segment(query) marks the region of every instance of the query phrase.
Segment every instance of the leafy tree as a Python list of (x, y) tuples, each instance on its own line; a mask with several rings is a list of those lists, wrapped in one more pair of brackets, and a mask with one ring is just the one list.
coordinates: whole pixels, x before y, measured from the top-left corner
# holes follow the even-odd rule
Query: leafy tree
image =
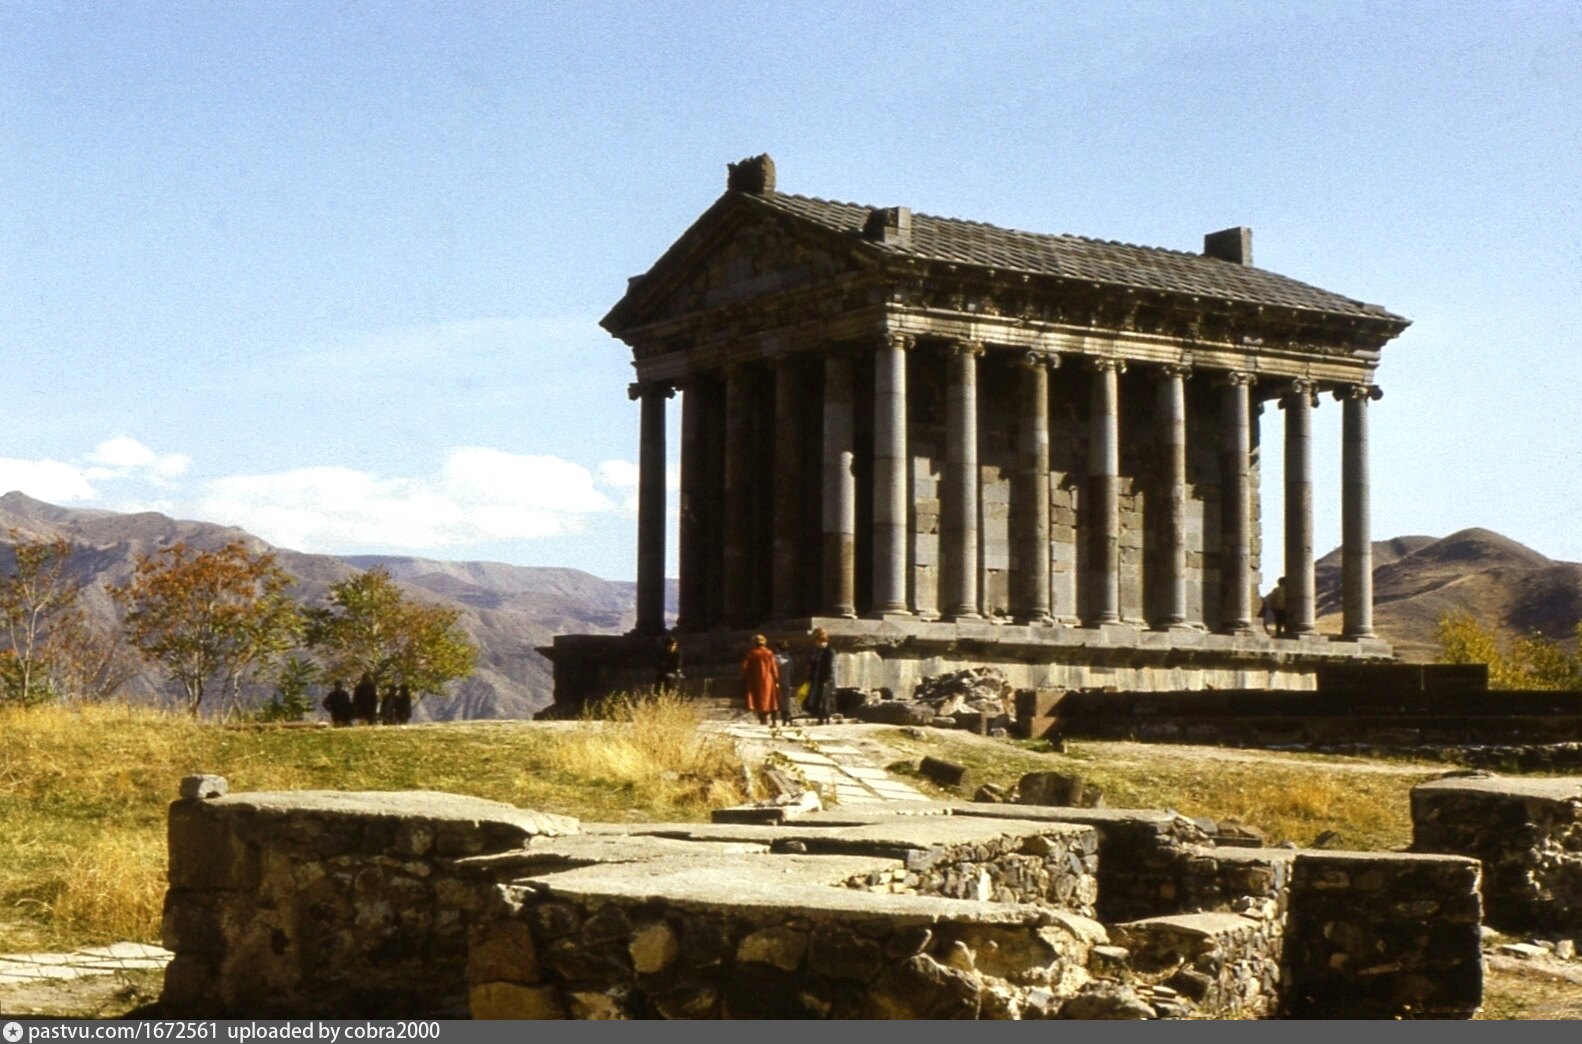
[(66, 568), (74, 547), (63, 538), (31, 539), (14, 528), (8, 532), (15, 560), (13, 568), (0, 575), (0, 678), (0, 699), (27, 704), (45, 701), (60, 694), (55, 664), (70, 647), (85, 624), (76, 605), (83, 582), (68, 576)]
[(196, 551), (183, 542), (139, 558), (130, 584), (111, 591), (125, 607), (128, 639), (150, 663), (157, 665), (181, 688), (189, 713), (196, 716), (210, 686), (217, 683), (228, 700), (228, 708), (239, 707), (243, 682), (262, 673), (282, 653), (294, 645), (302, 624), (298, 607), (285, 593), (290, 580), (271, 553), (252, 554), (241, 541), (234, 541), (215, 551)]
[(254, 716), (255, 720), (266, 722), (289, 721), (301, 721), (316, 707), (310, 691), (319, 678), (319, 670), (315, 662), (294, 654), (284, 660), (276, 677), (274, 694), (270, 701), (259, 709)]
[(406, 684), (416, 697), (442, 694), (447, 683), (469, 676), (476, 666), (477, 648), (457, 625), (459, 609), (409, 600), (384, 568), (374, 568), (332, 585), (326, 595), (327, 605), (306, 609), (306, 644), (319, 654), (329, 676), (352, 680), (367, 672), (377, 684)]
[[(1440, 663), (1481, 663), (1489, 665), (1490, 686), (1495, 689), (1538, 689), (1553, 690), (1582, 688), (1582, 653), (1569, 653), (1556, 641), (1536, 634), (1517, 639), (1507, 649), (1496, 634), (1485, 630), (1467, 613), (1452, 613), (1439, 618), (1438, 627), (1441, 649)], [(1578, 641), (1582, 644), (1582, 624), (1578, 625)]]

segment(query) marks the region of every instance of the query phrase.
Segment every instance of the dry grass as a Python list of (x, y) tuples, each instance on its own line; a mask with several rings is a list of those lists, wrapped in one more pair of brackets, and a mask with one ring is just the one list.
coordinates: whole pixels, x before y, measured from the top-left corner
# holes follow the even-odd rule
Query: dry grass
[(0, 710), (0, 952), (70, 948), (124, 939), (157, 942), (165, 873), (165, 811), (182, 776), (203, 771), (225, 775), (235, 791), (290, 789), (388, 790), (429, 789), (477, 796), (592, 820), (702, 819), (711, 808), (742, 800), (743, 770), (728, 743), (699, 736), (689, 708), (644, 701), (598, 724), (539, 727), (517, 722), (466, 723), (395, 728), (222, 728), (144, 709), (113, 705)]
[(1009, 787), (1026, 771), (1055, 771), (1079, 775), (1101, 788), (1110, 807), (1171, 808), (1189, 816), (1236, 817), (1263, 830), (1273, 842), (1288, 840), (1305, 845), (1327, 830), (1338, 833), (1340, 846), (1367, 849), (1399, 849), (1409, 844), (1411, 833), (1409, 793), (1412, 784), (1443, 774), (1444, 764), (1398, 764), (1395, 771), (1377, 771), (1379, 764), (1354, 758), (1261, 753), (1243, 760), (1206, 749), (1095, 742), (1071, 743), (1064, 755), (1050, 751), (1047, 744), (994, 743), (941, 731), (920, 742), (896, 732), (885, 741), (910, 752), (933, 754), (968, 766), (972, 788), (986, 781)]

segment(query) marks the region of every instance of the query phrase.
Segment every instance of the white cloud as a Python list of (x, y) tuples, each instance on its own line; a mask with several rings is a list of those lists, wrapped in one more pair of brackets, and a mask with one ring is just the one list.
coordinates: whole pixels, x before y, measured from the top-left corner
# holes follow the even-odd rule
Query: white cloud
[(87, 469), (87, 474), (94, 479), (142, 478), (153, 479), (157, 484), (184, 475), (192, 463), (189, 455), (177, 453), (159, 454), (141, 442), (128, 436), (117, 436), (98, 443), (86, 457), (88, 464), (96, 466)]
[(10, 458), (0, 458), (0, 491), (20, 491), (36, 499), (56, 504), (93, 500), (99, 495), (91, 484), (87, 472), (79, 465), (47, 459), (33, 461)]
[(504, 540), (527, 540), (577, 531), (587, 516), (612, 510), (616, 505), (596, 488), (593, 472), (583, 466), (555, 457), (514, 454), (486, 447), (465, 447), (452, 450), (436, 475), (417, 479), (386, 477), (342, 467), (313, 467), (269, 474), (226, 477), (207, 483), (195, 507), (201, 518), (242, 526), (273, 543), (306, 551), (341, 552), (383, 548), (420, 550)]

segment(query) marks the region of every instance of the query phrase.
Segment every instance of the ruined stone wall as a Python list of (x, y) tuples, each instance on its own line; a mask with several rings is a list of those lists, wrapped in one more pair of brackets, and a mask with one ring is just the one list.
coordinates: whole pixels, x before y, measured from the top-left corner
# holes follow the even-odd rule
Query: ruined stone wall
[(475, 930), (467, 971), (474, 1018), (730, 1018), (734, 1019), (879, 1018), (953, 1019), (1050, 1017), (1087, 982), (1088, 951), (1106, 935), (1095, 923), (1053, 911), (915, 899), (903, 912), (871, 896), (872, 910), (824, 908), (795, 892), (780, 909), (705, 902), (583, 896), (547, 880), (502, 888)]
[(167, 1015), (285, 1016), (664, 1017), (953, 1017), (1016, 1018), (1468, 1015), (1480, 1000), (1478, 863), (1446, 856), (1214, 848), (1194, 822), (1168, 812), (974, 804), (931, 806), (927, 813), (825, 811), (774, 824), (590, 825), (488, 802), (437, 794), (300, 792), (183, 800), (172, 804), (165, 942), (174, 952), (162, 1003)]
[(1483, 867), (1483, 890), (1488, 922), (1502, 930), (1543, 929), (1574, 929), (1582, 927), (1582, 778), (1550, 779), (1469, 778), (1440, 780), (1418, 785), (1412, 790), (1413, 850), (1462, 855), (1480, 860)]
[(293, 792), (175, 801), (169, 812), (169, 887), (164, 910), (163, 943), (176, 954), (167, 971), (163, 1002), (172, 1012), (284, 1017), (333, 1015), (382, 1017), (465, 1012), (466, 917), (480, 907), (483, 892), (477, 877), (456, 865), (464, 857), (519, 848), (533, 835), (574, 830), (574, 822), (493, 802), (444, 794)]
[(1469, 1017), (1480, 1003), (1482, 987), (1480, 869), (1476, 860), (1383, 853), (1303, 852), (1293, 862), (1284, 946), (1282, 1015), (1299, 1018)]

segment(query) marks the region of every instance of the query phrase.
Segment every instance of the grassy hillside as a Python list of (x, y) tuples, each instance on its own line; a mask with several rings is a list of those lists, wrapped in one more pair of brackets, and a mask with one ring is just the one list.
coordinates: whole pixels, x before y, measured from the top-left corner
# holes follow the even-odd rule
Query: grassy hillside
[(742, 767), (726, 740), (699, 735), (691, 709), (662, 703), (616, 721), (532, 726), (514, 721), (382, 728), (223, 728), (126, 706), (0, 712), (0, 952), (64, 948), (119, 939), (157, 941), (165, 883), (165, 814), (182, 776), (200, 772), (224, 774), (235, 791), (290, 789), (384, 790), (429, 789), (477, 796), (602, 821), (706, 818), (707, 809), (744, 800)]

